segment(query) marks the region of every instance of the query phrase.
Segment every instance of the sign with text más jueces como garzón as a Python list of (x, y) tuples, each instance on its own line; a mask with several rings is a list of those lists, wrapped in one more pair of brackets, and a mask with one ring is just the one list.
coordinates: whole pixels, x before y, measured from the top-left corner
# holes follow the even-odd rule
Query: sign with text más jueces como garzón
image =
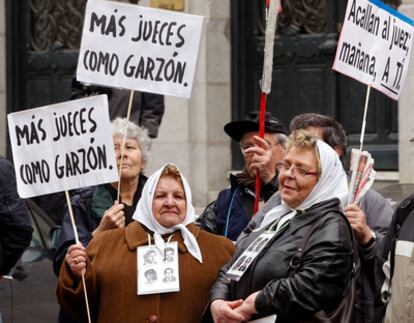
[(77, 80), (84, 83), (115, 87), (190, 98), (196, 68), (203, 24), (203, 17), (164, 10), (154, 9), (111, 1), (89, 0), (86, 8), (82, 39), (77, 70)]
[(101, 95), (14, 113), (8, 115), (8, 124), (19, 196), (25, 198), (111, 182), (117, 182), (118, 176), (112, 134), (108, 111), (108, 101), (106, 95)]

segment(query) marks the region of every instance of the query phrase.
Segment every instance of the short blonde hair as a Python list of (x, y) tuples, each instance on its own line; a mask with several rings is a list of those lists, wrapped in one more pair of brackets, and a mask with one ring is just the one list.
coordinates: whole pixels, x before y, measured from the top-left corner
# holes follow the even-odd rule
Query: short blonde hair
[(317, 162), (317, 168), (318, 176), (319, 178), (322, 172), (320, 159), (319, 150), (317, 145), (318, 137), (315, 136), (305, 131), (301, 130), (295, 130), (290, 134), (286, 149), (286, 154), (293, 147), (315, 151)]

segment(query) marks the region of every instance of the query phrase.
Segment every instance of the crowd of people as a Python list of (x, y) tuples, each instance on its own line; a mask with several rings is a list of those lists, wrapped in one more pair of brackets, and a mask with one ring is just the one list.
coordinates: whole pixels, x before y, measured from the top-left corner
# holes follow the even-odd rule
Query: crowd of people
[[(359, 204), (347, 204), (349, 174), (345, 169), (347, 138), (342, 125), (332, 117), (311, 113), (298, 115), (291, 122), (289, 131), (270, 111), (265, 114), (265, 136), (259, 137), (259, 112), (249, 112), (244, 119), (230, 122), (224, 126), (225, 133), (239, 144), (244, 161), (243, 171), (229, 177), (230, 187), (223, 189), (198, 217), (193, 209), (190, 185), (176, 165), (166, 164), (148, 178), (143, 174), (148, 161), (151, 137), (145, 128), (125, 119), (115, 118), (111, 123), (120, 181), (72, 191), (71, 204), (77, 225), (80, 243), (76, 243), (68, 210), (64, 209), (60, 235), (53, 261), (54, 271), (59, 278), (56, 294), (61, 308), (58, 319), (60, 323), (88, 322), (84, 291), (88, 294), (90, 314), (93, 322), (178, 322), (185, 323), (204, 322), (225, 323), (246, 322), (264, 317), (270, 322), (362, 322), (366, 323), (403, 321), (408, 323), (414, 319), (405, 307), (407, 300), (414, 292), (406, 291), (396, 278), (411, 268), (401, 256), (408, 249), (396, 239), (410, 234), (408, 229), (399, 230), (414, 207), (414, 198), (410, 197), (394, 211), (389, 202), (375, 190), (370, 189)], [(4, 248), (10, 244), (3, 222), (7, 217), (1, 212), (0, 256), (1, 274), (5, 274), (16, 261), (27, 243), (16, 246), (13, 256)], [(261, 179), (260, 211), (253, 215), (256, 175)], [(18, 214), (3, 198), (0, 210)], [(21, 232), (30, 240), (31, 231), (25, 223)], [(0, 186), (2, 196), (5, 190)]]

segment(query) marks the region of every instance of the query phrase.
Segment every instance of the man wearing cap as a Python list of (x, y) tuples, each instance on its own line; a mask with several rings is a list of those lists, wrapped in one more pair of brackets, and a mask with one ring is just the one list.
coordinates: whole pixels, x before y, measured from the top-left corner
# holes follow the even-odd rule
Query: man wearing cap
[(230, 187), (220, 192), (217, 199), (208, 205), (200, 217), (198, 221), (202, 229), (206, 230), (213, 233), (223, 235), (231, 240), (235, 241), (252, 217), (255, 197), (255, 179), (257, 172), (262, 182), (262, 190), (261, 197), (265, 201), (277, 191), (278, 187), (276, 169), (276, 164), (284, 157), (285, 149), (285, 145), (288, 139), (286, 130), (283, 124), (274, 116), (269, 112), (265, 112), (265, 134), (263, 139), (259, 137), (259, 112), (255, 111), (247, 114), (244, 120), (235, 121), (228, 123), (224, 126), (224, 131), (234, 140), (240, 143), (240, 148), (244, 158), (245, 167), (242, 172), (236, 175), (230, 175)]

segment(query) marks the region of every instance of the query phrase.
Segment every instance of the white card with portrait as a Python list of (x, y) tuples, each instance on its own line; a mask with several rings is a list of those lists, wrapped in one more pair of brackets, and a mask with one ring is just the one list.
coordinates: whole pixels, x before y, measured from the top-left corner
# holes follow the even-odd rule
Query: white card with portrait
[(275, 233), (271, 231), (265, 231), (256, 238), (249, 246), (239, 257), (231, 267), (226, 273), (232, 280), (239, 281), (242, 276), (253, 262), (253, 261), (261, 251), (271, 240)]
[(172, 292), (176, 292), (180, 290), (179, 277), (178, 252), (178, 247), (177, 242), (170, 242), (165, 244), (165, 248), (162, 253), (155, 245), (142, 246), (137, 248), (137, 266), (138, 270), (137, 275), (137, 283), (138, 281), (137, 291), (138, 295)]

